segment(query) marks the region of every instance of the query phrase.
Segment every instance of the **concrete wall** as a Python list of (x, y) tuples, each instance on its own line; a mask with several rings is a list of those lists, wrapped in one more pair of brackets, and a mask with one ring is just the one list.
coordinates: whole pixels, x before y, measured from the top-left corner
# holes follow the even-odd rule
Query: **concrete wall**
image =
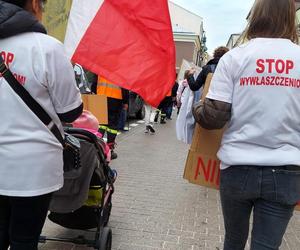
[(171, 19), (173, 25), (177, 25), (189, 31), (201, 36), (203, 27), (203, 18), (183, 8), (176, 4), (171, 1), (169, 1), (169, 8)]

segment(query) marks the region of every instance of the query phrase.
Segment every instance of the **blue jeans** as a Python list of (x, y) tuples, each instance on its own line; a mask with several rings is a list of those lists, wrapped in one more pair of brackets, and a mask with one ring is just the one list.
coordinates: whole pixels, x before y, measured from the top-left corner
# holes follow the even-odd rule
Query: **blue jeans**
[(272, 250), (279, 249), (282, 239), (294, 210), (295, 205), (300, 199), (300, 166), (294, 166), (270, 167), (248, 166), (233, 166), (221, 171), (220, 188), (220, 192), (225, 228), (225, 235), (224, 250), (240, 250), (244, 249), (248, 237), (249, 229), (249, 223), (251, 212), (253, 212), (253, 226), (251, 238), (251, 250)]

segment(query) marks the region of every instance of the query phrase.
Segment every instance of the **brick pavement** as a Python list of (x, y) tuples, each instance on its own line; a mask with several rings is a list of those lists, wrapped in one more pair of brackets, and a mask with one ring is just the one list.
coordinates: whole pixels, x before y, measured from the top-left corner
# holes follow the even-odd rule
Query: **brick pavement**
[[(175, 120), (165, 125), (157, 125), (157, 135), (144, 135), (142, 125), (129, 132), (120, 136), (117, 150), (120, 158), (112, 164), (118, 171), (119, 175), (116, 185), (116, 191), (113, 197), (113, 209), (109, 224), (113, 231), (113, 250), (146, 250), (150, 249), (191, 250), (215, 250), (222, 249), (223, 234), (224, 230), (218, 192), (187, 183), (182, 177), (188, 147), (176, 140), (175, 131)], [(300, 250), (300, 213), (297, 212), (291, 222), (284, 239), (281, 250)], [(85, 250), (90, 249), (85, 247), (76, 247), (70, 244), (56, 243), (48, 243), (41, 246), (42, 249)], [(71, 235), (75, 233), (47, 222), (44, 232), (54, 235)]]

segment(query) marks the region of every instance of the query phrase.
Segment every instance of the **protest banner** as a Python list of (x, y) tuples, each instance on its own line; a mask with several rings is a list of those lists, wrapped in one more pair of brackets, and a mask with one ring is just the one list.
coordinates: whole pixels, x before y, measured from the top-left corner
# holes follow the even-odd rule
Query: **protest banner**
[(184, 81), (184, 74), (186, 70), (191, 70), (189, 69), (194, 68), (196, 71), (194, 77), (195, 75), (195, 79), (198, 76), (201, 71), (201, 67), (197, 66), (192, 62), (190, 62), (185, 59), (183, 59), (181, 65), (180, 69), (177, 76), (177, 81), (178, 83), (182, 81), (183, 79)]
[(50, 0), (52, 1), (47, 1), (45, 8), (45, 12), (43, 14), (43, 18), (42, 22), (46, 29), (49, 35), (54, 37), (62, 42), (64, 42), (65, 35), (69, 16), (70, 11), (72, 3), (72, 0), (67, 0), (63, 1), (59, 0)]

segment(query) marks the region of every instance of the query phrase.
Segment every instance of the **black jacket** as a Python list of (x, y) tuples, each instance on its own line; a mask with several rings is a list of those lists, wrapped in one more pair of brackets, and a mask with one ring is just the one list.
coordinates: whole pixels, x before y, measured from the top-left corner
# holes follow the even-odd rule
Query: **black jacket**
[[(17, 35), (22, 33), (29, 32), (37, 32), (46, 34), (46, 30), (43, 25), (39, 22), (33, 14), (17, 6), (0, 0), (0, 39), (2, 39)], [(59, 114), (58, 115), (61, 121), (66, 122), (72, 122), (79, 117), (82, 112), (83, 108), (83, 104), (76, 108), (68, 112)]]
[(196, 91), (200, 89), (205, 83), (207, 76), (210, 73), (214, 73), (216, 67), (220, 59), (221, 58), (215, 58), (211, 60), (205, 65), (195, 81), (193, 75), (190, 75), (187, 80), (190, 88), (192, 91)]
[(21, 33), (28, 32), (35, 32), (46, 33), (46, 31), (42, 24), (29, 12), (15, 5), (8, 3), (4, 2), (0, 0), (0, 39), (10, 37)]

